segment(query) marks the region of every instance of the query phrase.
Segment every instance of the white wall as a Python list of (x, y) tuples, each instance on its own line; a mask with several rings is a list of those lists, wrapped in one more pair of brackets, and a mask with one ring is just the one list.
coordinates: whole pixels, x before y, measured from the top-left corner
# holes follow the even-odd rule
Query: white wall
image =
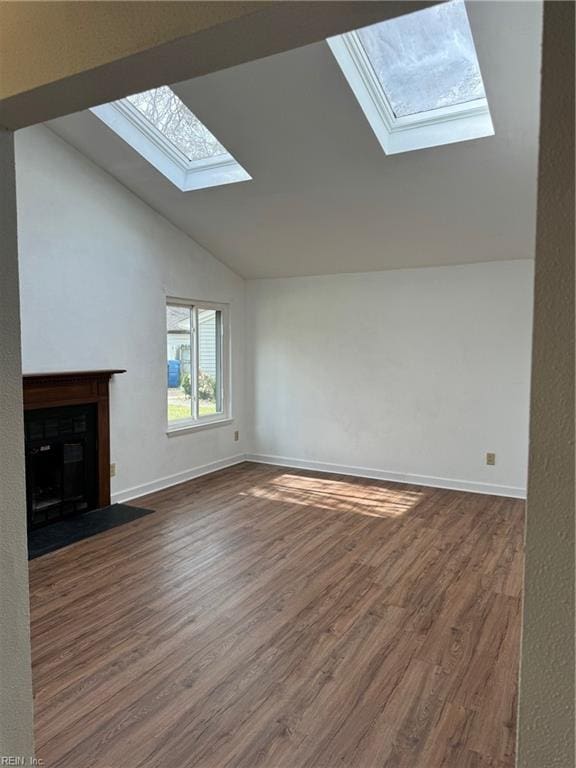
[[(332, 464), (335, 470), (351, 470), (389, 478), (522, 495), (526, 487), (532, 286), (533, 264), (526, 260), (472, 265), (305, 278), (254, 280), (247, 283), (247, 336), (251, 348), (247, 392), (253, 392), (249, 415), (253, 426), (251, 453), (281, 461)], [(485, 466), (485, 452), (496, 452), (496, 467)]]
[[(525, 492), (532, 287), (532, 262), (524, 261), (302, 278), (243, 281), (193, 241), (44, 127), (33, 127), (16, 134), (24, 371), (40, 371), (120, 367), (129, 372), (113, 379), (111, 392), (112, 454), (118, 473), (112, 488), (115, 498), (133, 497), (150, 489), (150, 484), (183, 480), (198, 468), (243, 454), (397, 479), (521, 495)], [(165, 431), (165, 295), (231, 302), (234, 425), (168, 438)], [(496, 467), (485, 466), (485, 452), (497, 452)], [(232, 441), (237, 428), (242, 441)]]
[[(116, 498), (143, 493), (149, 484), (184, 472), (172, 481), (185, 479), (190, 470), (243, 453), (243, 442), (233, 442), (234, 429), (244, 436), (244, 281), (119, 184), (44, 127), (32, 127), (16, 134), (18, 222), (20, 261), (23, 370), (29, 372), (109, 368), (127, 368), (127, 373), (113, 378), (111, 389), (111, 460), (117, 464), (117, 476), (111, 483)], [(165, 295), (231, 303), (232, 348), (232, 401), (234, 424), (179, 436), (166, 436), (166, 374)]]

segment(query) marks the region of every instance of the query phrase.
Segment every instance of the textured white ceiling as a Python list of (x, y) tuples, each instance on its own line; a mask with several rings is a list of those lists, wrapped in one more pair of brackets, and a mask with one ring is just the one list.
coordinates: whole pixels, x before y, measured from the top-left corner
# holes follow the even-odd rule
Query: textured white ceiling
[(531, 2), (468, 2), (468, 10), (496, 133), (494, 137), (390, 156), (384, 154), (325, 42), (319, 43), (174, 86), (174, 90), (249, 172), (254, 181), (186, 193), (181, 193), (93, 115), (86, 111), (48, 123), (50, 127), (237, 272), (248, 278), (353, 272), (533, 257), (535, 217), (541, 23), (541, 3)]

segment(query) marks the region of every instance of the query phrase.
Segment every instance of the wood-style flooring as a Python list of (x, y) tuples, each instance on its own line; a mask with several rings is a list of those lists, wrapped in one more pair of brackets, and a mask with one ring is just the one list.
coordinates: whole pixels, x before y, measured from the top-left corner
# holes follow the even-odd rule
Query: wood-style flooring
[(35, 560), (30, 563), (33, 658), (37, 751), (46, 768), (511, 768), (514, 763), (516, 694), (519, 645), (524, 503), (516, 500), (294, 470), (246, 463), (137, 500), (136, 505), (156, 509), (156, 513)]

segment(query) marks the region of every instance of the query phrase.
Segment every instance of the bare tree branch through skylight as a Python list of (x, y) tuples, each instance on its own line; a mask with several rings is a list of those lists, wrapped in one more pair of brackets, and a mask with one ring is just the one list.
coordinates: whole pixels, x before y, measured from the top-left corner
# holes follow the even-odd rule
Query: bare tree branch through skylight
[(128, 101), (175, 146), (191, 161), (207, 159), (220, 155), (227, 154), (226, 150), (214, 136), (167, 85), (127, 97)]

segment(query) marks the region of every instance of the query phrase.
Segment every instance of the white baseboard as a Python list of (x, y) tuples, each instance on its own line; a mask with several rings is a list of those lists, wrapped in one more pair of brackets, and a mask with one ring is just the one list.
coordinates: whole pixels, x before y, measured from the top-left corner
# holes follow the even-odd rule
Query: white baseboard
[(404, 474), (370, 468), (343, 465), (297, 459), (271, 455), (247, 454), (245, 460), (258, 463), (262, 463), (298, 469), (305, 469), (320, 472), (355, 476), (400, 483), (448, 489), (483, 494), (525, 499), (526, 495), (525, 489), (518, 487), (501, 485), (439, 477), (410, 474)]
[(112, 494), (111, 499), (112, 503), (125, 502), (187, 481), (237, 464), (246, 460), (245, 454), (239, 454), (229, 457), (181, 472), (158, 479), (151, 482), (132, 487)]
[(125, 502), (246, 461), (335, 474), (347, 475), (400, 483), (450, 489), (454, 490), (524, 499), (526, 498), (526, 492), (523, 488), (447, 478), (398, 473), (370, 468), (296, 459), (272, 455), (252, 454), (238, 454), (229, 457), (120, 491), (111, 495), (112, 503)]

